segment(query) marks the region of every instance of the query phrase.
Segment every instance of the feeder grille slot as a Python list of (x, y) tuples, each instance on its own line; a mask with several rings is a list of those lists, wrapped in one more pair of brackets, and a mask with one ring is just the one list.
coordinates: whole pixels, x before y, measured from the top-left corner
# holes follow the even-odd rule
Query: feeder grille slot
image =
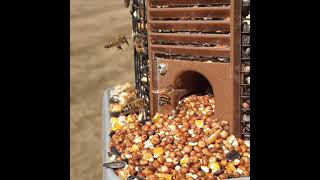
[(187, 60), (205, 62), (215, 62), (226, 63), (230, 62), (230, 0), (149, 0), (148, 13), (149, 18), (148, 27), (150, 44), (149, 46), (151, 51), (158, 57), (162, 58), (166, 56), (170, 59), (179, 60)]

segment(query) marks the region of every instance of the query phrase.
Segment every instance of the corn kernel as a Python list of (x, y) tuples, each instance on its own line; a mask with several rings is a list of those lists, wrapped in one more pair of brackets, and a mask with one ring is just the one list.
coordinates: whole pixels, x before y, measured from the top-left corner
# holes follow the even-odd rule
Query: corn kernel
[(154, 117), (152, 119), (153, 122), (156, 122), (160, 120), (161, 116), (161, 114), (160, 113), (156, 113)]
[(164, 152), (163, 147), (156, 147), (158, 148), (154, 148), (153, 151), (154, 157), (156, 158), (163, 154), (164, 154)]
[(121, 129), (123, 127), (120, 123), (116, 122), (116, 124), (115, 122), (112, 128), (112, 131), (116, 131)]
[(202, 120), (196, 120), (195, 123), (196, 127), (201, 128), (204, 126), (204, 121)]
[(226, 164), (226, 169), (231, 171), (235, 171), (236, 169), (232, 162), (228, 162), (227, 166)]
[(217, 162), (210, 162), (209, 165), (210, 170), (211, 169), (213, 174), (220, 171), (221, 169), (221, 167), (219, 163)]
[(160, 178), (161, 178), (161, 177), (166, 179), (167, 180), (171, 180), (172, 179), (172, 175), (163, 173), (155, 173), (155, 175)]
[(182, 166), (186, 166), (189, 162), (189, 158), (186, 154), (180, 161), (180, 163)]
[(129, 150), (131, 152), (137, 152), (139, 149), (138, 145), (134, 144), (133, 144)]
[(143, 154), (143, 159), (147, 160), (148, 161), (154, 161), (154, 159), (151, 153), (147, 153)]

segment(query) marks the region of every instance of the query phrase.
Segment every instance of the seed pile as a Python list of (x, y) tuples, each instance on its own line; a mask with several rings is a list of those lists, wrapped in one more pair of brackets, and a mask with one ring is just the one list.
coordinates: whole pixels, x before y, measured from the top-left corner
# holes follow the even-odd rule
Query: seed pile
[(113, 117), (113, 122), (120, 118), (123, 122), (119, 128), (113, 128), (112, 140), (110, 146), (111, 152), (108, 153), (111, 161), (116, 162), (127, 161), (124, 167), (115, 170), (116, 174), (125, 180), (130, 176), (136, 176), (150, 180), (193, 179), (209, 180), (220, 179), (225, 179), (233, 177), (250, 176), (250, 142), (237, 138), (228, 132), (229, 125), (227, 121), (217, 119), (213, 118), (215, 106), (213, 97), (208, 95), (202, 96), (192, 95), (180, 101), (176, 111), (169, 114), (156, 114), (151, 121), (147, 122), (142, 125), (135, 114), (130, 114), (126, 116)]

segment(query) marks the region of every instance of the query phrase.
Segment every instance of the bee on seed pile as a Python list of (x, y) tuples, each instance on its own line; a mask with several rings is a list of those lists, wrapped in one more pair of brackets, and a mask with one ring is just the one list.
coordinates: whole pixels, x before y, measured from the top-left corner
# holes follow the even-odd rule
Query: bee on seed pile
[(146, 106), (146, 105), (143, 99), (139, 98), (136, 99), (123, 105), (122, 112), (125, 115), (127, 115), (131, 113), (136, 114), (137, 114), (142, 110), (147, 107)]
[(106, 48), (110, 48), (115, 47), (122, 50), (123, 51), (122, 47), (120, 46), (125, 43), (128, 45), (129, 45), (128, 39), (127, 37), (123, 35), (120, 35), (116, 38), (114, 39), (116, 40), (110, 41), (107, 43), (106, 43), (104, 47)]
[(171, 94), (175, 88), (174, 87), (173, 85), (169, 85), (167, 88), (163, 89), (162, 89), (157, 90), (151, 91), (156, 94), (161, 94), (159, 95), (159, 99), (158, 101), (160, 106), (163, 106), (167, 104), (171, 104)]

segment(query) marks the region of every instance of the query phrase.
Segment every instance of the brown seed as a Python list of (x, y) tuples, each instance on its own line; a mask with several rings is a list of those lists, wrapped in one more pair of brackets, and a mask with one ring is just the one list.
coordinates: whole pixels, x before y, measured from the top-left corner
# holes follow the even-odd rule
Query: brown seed
[(173, 168), (174, 166), (172, 162), (165, 162), (164, 165), (165, 166), (169, 168)]
[(222, 159), (224, 160), (220, 160), (222, 161), (220, 162), (222, 166), (226, 166), (227, 164), (227, 160), (226, 159)]
[(180, 170), (181, 173), (184, 174), (188, 173), (189, 172), (189, 168), (186, 166), (182, 166)]
[(239, 146), (241, 149), (243, 153), (247, 151), (247, 146), (243, 144)]
[(164, 164), (165, 160), (164, 156), (162, 155), (160, 155), (157, 159), (157, 160), (161, 165)]
[(224, 158), (222, 154), (220, 153), (216, 153), (216, 157), (218, 160), (222, 160)]
[(228, 179), (228, 176), (225, 174), (220, 174), (218, 177), (221, 179)]
[(195, 156), (197, 152), (193, 150), (193, 151), (190, 152), (190, 156)]
[(215, 150), (219, 150), (221, 147), (221, 145), (216, 143), (214, 145), (213, 143), (213, 147)]
[(250, 173), (248, 171), (244, 171), (243, 174), (243, 176), (248, 177), (250, 176)]
[(203, 141), (199, 141), (198, 144), (199, 147), (202, 148), (206, 147), (206, 143)]
[(206, 116), (210, 117), (214, 115), (213, 111), (208, 111), (206, 114)]
[(193, 167), (192, 166), (189, 170), (190, 173), (195, 174), (199, 171), (198, 168)]
[(153, 161), (152, 164), (153, 167), (157, 169), (158, 167), (159, 169), (160, 165), (159, 161)]
[(233, 172), (233, 175), (231, 175), (235, 178), (238, 178), (242, 175), (238, 172)]
[(225, 174), (229, 177), (232, 177), (233, 172), (230, 170), (225, 170), (224, 173)]
[(219, 136), (223, 139), (226, 139), (229, 135), (229, 134), (226, 130), (222, 130), (219, 135), (221, 135)]
[(193, 147), (193, 149), (197, 152), (202, 152), (202, 148), (200, 148), (200, 147), (196, 145), (196, 146)]
[(199, 158), (195, 156), (191, 156), (190, 159), (191, 163), (198, 163), (199, 162)]
[(194, 166), (193, 167), (197, 169), (200, 169), (201, 167), (201, 163), (196, 163), (192, 165)]
[(205, 176), (205, 172), (203, 171), (198, 171), (197, 174), (198, 177), (204, 177)]
[(182, 152), (178, 150), (179, 151), (175, 151), (175, 155), (178, 157), (182, 157), (183, 156)]
[(240, 145), (243, 144), (244, 144), (244, 140), (243, 140), (239, 138), (237, 138), (237, 140)]
[(144, 176), (148, 176), (153, 174), (153, 172), (152, 171), (148, 169), (144, 169), (142, 172), (143, 177)]
[(157, 145), (160, 141), (160, 140), (158, 136), (153, 136), (151, 140), (151, 142), (153, 145)]
[(215, 180), (216, 179), (214, 175), (210, 173), (209, 172), (206, 176), (206, 179), (209, 180)]
[(148, 163), (148, 161), (144, 159), (140, 159), (139, 163), (141, 166), (149, 164)]
[(187, 145), (187, 146), (184, 147), (183, 150), (185, 153), (190, 153), (192, 151), (192, 147)]
[(206, 156), (202, 158), (202, 165), (203, 165), (207, 166), (209, 162), (208, 156), (207, 158)]
[(201, 153), (197, 153), (196, 155), (198, 158), (202, 158), (203, 154), (200, 152)]
[(182, 150), (184, 146), (182, 144), (178, 144), (177, 148), (180, 150)]

